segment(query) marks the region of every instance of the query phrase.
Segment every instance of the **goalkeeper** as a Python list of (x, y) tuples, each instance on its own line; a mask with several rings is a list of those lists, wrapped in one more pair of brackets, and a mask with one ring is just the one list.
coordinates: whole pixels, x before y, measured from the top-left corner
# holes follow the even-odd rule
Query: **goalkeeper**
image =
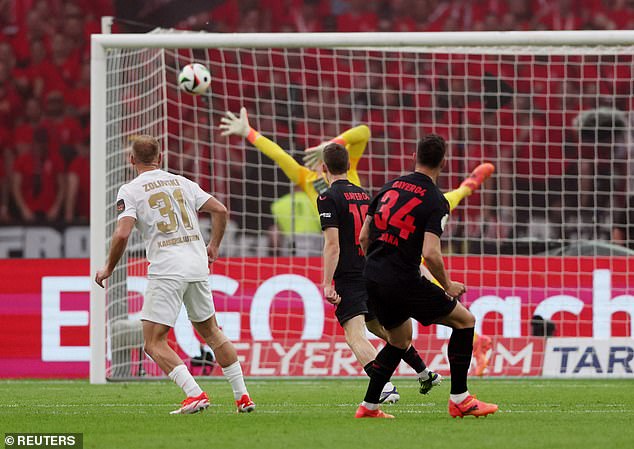
[[(343, 145), (349, 153), (350, 168), (347, 173), (347, 179), (354, 184), (361, 187), (360, 179), (357, 171), (357, 167), (371, 136), (369, 127), (362, 125), (357, 126), (346, 131), (338, 136), (315, 147), (307, 148), (303, 159), (306, 166), (302, 166), (289, 154), (274, 142), (263, 136), (249, 125), (246, 108), (242, 107), (239, 118), (229, 110), (221, 120), (220, 128), (223, 136), (239, 135), (245, 138), (260, 151), (275, 162), (283, 171), (289, 180), (301, 188), (309, 197), (318, 215), (316, 202), (318, 195), (323, 194), (329, 187), (321, 168), (323, 163), (322, 149), (328, 144), (333, 142)], [(450, 211), (454, 210), (464, 198), (471, 195), (494, 172), (494, 166), (488, 162), (476, 167), (469, 177), (464, 180), (458, 188), (444, 194), (450, 206)]]

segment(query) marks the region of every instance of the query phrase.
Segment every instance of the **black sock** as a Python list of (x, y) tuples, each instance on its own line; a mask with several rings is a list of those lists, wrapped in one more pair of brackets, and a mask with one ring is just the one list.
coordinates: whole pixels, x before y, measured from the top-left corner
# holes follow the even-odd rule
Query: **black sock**
[(451, 379), (451, 394), (460, 394), (467, 391), (467, 375), (470, 365), (472, 354), (473, 346), (474, 328), (469, 328), (465, 329), (453, 329), (448, 346), (448, 357), (450, 365)]
[(366, 374), (370, 377), (372, 373), (372, 366), (374, 362), (375, 361), (371, 361), (363, 367), (364, 370)]
[(386, 383), (387, 383), (398, 366), (405, 350), (393, 346), (388, 343), (378, 354), (372, 365), (370, 376), (370, 381), (363, 401), (374, 404), (378, 404), (381, 392)]
[(425, 370), (426, 366), (416, 349), (412, 346), (410, 346), (403, 356), (402, 359), (411, 367), (418, 373), (420, 373)]

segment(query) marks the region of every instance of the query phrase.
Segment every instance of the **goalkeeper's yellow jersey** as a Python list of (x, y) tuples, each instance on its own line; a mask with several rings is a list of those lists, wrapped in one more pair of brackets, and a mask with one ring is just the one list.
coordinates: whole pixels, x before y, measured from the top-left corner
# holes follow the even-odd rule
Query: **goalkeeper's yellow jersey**
[[(300, 164), (277, 144), (253, 130), (248, 137), (249, 141), (259, 150), (275, 162), (292, 182), (300, 187), (308, 196), (313, 206), (317, 209), (316, 201), (318, 195), (323, 194), (329, 186), (324, 176)], [(346, 131), (331, 141), (345, 146), (349, 154), (350, 168), (347, 173), (348, 179), (354, 184), (360, 187), (360, 180), (357, 170), (357, 166), (364, 152), (370, 137), (370, 129), (363, 124)]]

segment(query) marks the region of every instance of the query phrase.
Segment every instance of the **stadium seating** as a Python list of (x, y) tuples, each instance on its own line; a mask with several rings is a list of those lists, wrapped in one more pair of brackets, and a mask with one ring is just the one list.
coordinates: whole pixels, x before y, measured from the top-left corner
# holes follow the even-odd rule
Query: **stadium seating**
[[(89, 136), (89, 35), (98, 31), (100, 15), (116, 15), (113, 0), (77, 0), (69, 1), (26, 0), (11, 2), (13, 7), (0, 14), (0, 169), (4, 204), (0, 204), (0, 222), (23, 223), (26, 219), (10, 190), (10, 176), (25, 154), (33, 151), (34, 134), (48, 131), (47, 160), (62, 163), (64, 182), (79, 183), (72, 205), (54, 212), (43, 210), (32, 219), (37, 223), (85, 223), (88, 218), (89, 165), (87, 155)], [(247, 1), (227, 0), (210, 10), (201, 12), (172, 25), (180, 28), (227, 32), (338, 31), (456, 31), (479, 30), (606, 29), (633, 29), (634, 13), (621, 2), (582, 0), (583, 7), (570, 8), (570, 1), (522, 0), (509, 1), (477, 0), (473, 1), (409, 0), (387, 1), (350, 0), (271, 0)], [(526, 82), (518, 85), (510, 101), (515, 103), (514, 113), (507, 105), (490, 112), (480, 99), (465, 101), (450, 94), (459, 91), (460, 86), (447, 86), (447, 106), (439, 113), (437, 129), (429, 129), (451, 139), (456, 115), (474, 134), (469, 139), (484, 142), (480, 148), (471, 148), (474, 164), (479, 157), (487, 158), (488, 142), (497, 139), (502, 148), (516, 148), (519, 196), (516, 205), (520, 215), (532, 200), (520, 193), (530, 177), (530, 192), (543, 190), (541, 200), (546, 204), (545, 192), (563, 188), (548, 183), (545, 173), (561, 175), (576, 168), (577, 155), (565, 150), (573, 138), (565, 131), (555, 131), (545, 125), (560, 123), (563, 130), (570, 129), (574, 117), (559, 115), (560, 101), (571, 101), (579, 112), (597, 105), (584, 103), (583, 92), (596, 88), (608, 98), (615, 94), (621, 99), (631, 96), (631, 69), (625, 64), (598, 63), (583, 66), (572, 64), (536, 65), (528, 58), (526, 64), (518, 66), (488, 65), (486, 60), (446, 61), (417, 74), (435, 84), (448, 71), (481, 69), (483, 77), (486, 73), (503, 78), (506, 70), (526, 73)], [(382, 101), (399, 103), (397, 95), (361, 102), (352, 95), (349, 76), (318, 77), (309, 75), (293, 81), (315, 89), (324, 82), (338, 86), (337, 95), (351, 98), (351, 106), (363, 112), (362, 120), (371, 126), (375, 138), (397, 140), (402, 132), (413, 134), (417, 114), (406, 111), (397, 116), (386, 117)], [(427, 108), (433, 103), (416, 84), (413, 67), (396, 64), (388, 67), (390, 90), (406, 92), (402, 97), (413, 107)], [(344, 70), (328, 52), (315, 52), (311, 62), (325, 73), (328, 68)], [(244, 80), (251, 76), (266, 77), (269, 73), (239, 73), (228, 70), (225, 77)], [(293, 126), (296, 135), (313, 124), (298, 115)], [(621, 100), (607, 106), (628, 110), (633, 106)], [(393, 130), (384, 124), (395, 121), (412, 125)], [(22, 189), (33, 190), (33, 179), (23, 176)], [(516, 125), (532, 122), (531, 133), (521, 133)], [(500, 136), (487, 136), (486, 129), (501, 128)], [(557, 99), (551, 92), (566, 92), (565, 100)], [(123, 24), (118, 26), (120, 31), (135, 31)], [(296, 147), (300, 148), (316, 142), (298, 142)], [(533, 103), (519, 104), (530, 96)], [(275, 127), (286, 127), (289, 123), (278, 123)], [(381, 180), (370, 180), (370, 186)]]

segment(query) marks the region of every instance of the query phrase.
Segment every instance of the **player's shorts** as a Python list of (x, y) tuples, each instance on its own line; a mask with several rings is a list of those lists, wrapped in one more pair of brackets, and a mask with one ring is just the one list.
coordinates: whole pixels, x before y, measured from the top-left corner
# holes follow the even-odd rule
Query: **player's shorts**
[(423, 277), (416, 280), (395, 284), (380, 284), (371, 280), (366, 280), (368, 295), (369, 307), (373, 310), (381, 324), (387, 329), (392, 329), (400, 325), (408, 319), (413, 318), (422, 324), (427, 326), (436, 322), (450, 313), (457, 306), (457, 301), (448, 299), (444, 290)]
[(202, 322), (214, 315), (215, 311), (211, 292), (208, 281), (198, 281), (194, 282), (170, 279), (150, 279), (145, 294), (143, 307), (141, 313), (141, 320), (145, 320), (174, 327), (182, 306), (184, 303), (190, 322)]
[(342, 327), (345, 322), (358, 315), (365, 315), (365, 321), (370, 321), (376, 318), (374, 314), (368, 309), (368, 299), (366, 286), (364, 278), (360, 276), (357, 278), (351, 278), (339, 279), (335, 281), (335, 289), (340, 296), (341, 300), (336, 309), (335, 314), (339, 322)]

